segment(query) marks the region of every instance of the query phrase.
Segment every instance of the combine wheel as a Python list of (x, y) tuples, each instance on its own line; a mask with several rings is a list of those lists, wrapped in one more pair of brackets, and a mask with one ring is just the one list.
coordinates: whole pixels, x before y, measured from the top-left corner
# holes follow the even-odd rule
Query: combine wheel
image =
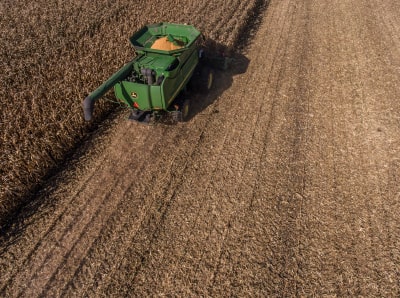
[(141, 121), (145, 113), (144, 111), (136, 110), (132, 110), (132, 111), (128, 119), (130, 120), (137, 121)]
[(187, 121), (189, 119), (190, 113), (190, 102), (187, 98), (183, 103), (181, 109), (181, 121)]
[(182, 116), (182, 112), (180, 111), (174, 111), (170, 113), (171, 117), (171, 118), (174, 124), (175, 123), (182, 122), (183, 120)]
[(205, 66), (203, 67), (202, 68), (200, 74), (200, 90), (202, 93), (206, 93), (210, 91), (213, 85), (214, 81), (214, 73), (210, 67)]
[(202, 65), (199, 65), (195, 71), (191, 80), (188, 87), (192, 91), (205, 94), (209, 92), (213, 85), (214, 77), (214, 73), (210, 67)]
[(152, 123), (154, 119), (153, 120), (153, 115), (150, 113), (149, 113), (145, 115), (144, 122), (148, 124)]

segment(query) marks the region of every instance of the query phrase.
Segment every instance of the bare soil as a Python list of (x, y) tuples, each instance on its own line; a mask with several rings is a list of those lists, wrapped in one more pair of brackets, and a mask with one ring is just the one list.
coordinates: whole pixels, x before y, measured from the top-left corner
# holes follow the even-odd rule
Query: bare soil
[(111, 131), (93, 140), (94, 144), (87, 147), (87, 157), (81, 157), (79, 166), (65, 171), (42, 194), (42, 204), (14, 224), (1, 239), (0, 296), (90, 296), (94, 297), (166, 295), (173, 296), (327, 296), (400, 297), (400, 102), (400, 40), (400, 3), (396, 1), (318, 1), (272, 0), (249, 50), (245, 54), (250, 61), (246, 73), (218, 73), (217, 88), (203, 99), (211, 104), (196, 113), (188, 123), (175, 126), (162, 125), (144, 126), (117, 118)]

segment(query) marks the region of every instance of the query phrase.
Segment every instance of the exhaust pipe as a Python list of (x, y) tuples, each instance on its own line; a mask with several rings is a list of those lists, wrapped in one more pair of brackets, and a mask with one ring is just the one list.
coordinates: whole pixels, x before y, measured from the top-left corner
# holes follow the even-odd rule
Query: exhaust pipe
[(87, 96), (83, 102), (83, 106), (84, 116), (85, 121), (91, 121), (92, 119), (93, 112), (94, 108), (94, 100), (89, 96)]
[(156, 74), (154, 70), (146, 68), (143, 68), (141, 71), (142, 75), (146, 77), (147, 79), (148, 86), (149, 85), (153, 85), (154, 83), (154, 78), (155, 74)]

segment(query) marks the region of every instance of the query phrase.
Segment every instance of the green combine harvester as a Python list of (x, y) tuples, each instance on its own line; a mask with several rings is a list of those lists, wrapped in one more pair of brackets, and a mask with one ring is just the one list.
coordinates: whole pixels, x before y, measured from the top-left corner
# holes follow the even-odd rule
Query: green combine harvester
[(213, 82), (213, 73), (210, 66), (226, 69), (229, 61), (227, 57), (209, 57), (200, 46), (200, 32), (192, 26), (188, 25), (165, 23), (160, 23), (143, 27), (130, 38), (130, 42), (133, 46), (137, 54), (134, 59), (121, 68), (84, 100), (83, 105), (85, 121), (91, 121), (95, 102), (114, 86), (115, 97), (126, 104), (132, 111), (129, 119), (141, 122), (150, 122), (159, 118), (165, 114), (176, 122), (187, 120), (190, 112), (190, 101), (178, 95), (190, 85), (196, 90), (204, 92), (211, 89)]

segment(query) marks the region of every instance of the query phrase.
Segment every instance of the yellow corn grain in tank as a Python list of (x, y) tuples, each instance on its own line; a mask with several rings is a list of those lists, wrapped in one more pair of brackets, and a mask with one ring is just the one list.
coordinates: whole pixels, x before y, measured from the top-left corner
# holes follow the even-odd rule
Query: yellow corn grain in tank
[(160, 38), (159, 38), (152, 44), (151, 49), (161, 50), (168, 51), (174, 50), (182, 48), (182, 46), (176, 45), (172, 42), (168, 40), (168, 37), (162, 37)]

